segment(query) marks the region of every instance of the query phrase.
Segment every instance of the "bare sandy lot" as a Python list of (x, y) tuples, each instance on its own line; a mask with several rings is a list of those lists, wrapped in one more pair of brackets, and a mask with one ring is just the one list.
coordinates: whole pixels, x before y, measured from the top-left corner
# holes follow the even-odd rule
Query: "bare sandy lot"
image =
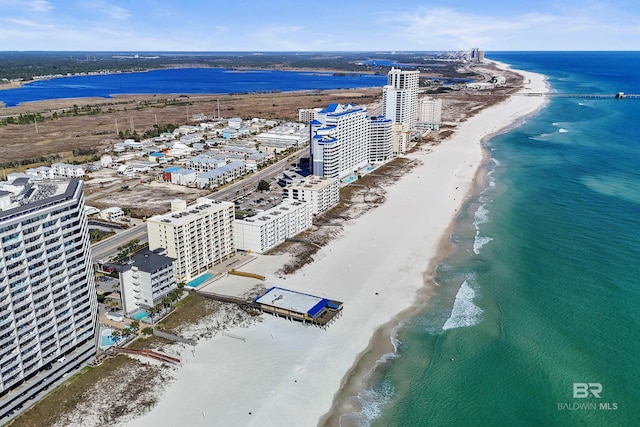
[(103, 169), (89, 174), (90, 179), (85, 181), (85, 199), (87, 204), (102, 209), (109, 207), (116, 206), (129, 209), (133, 216), (143, 218), (169, 211), (171, 199), (181, 199), (190, 202), (207, 195), (210, 191), (176, 185), (168, 183), (153, 181), (152, 175), (142, 175), (142, 177), (131, 178), (118, 175), (114, 169)]
[[(323, 107), (330, 103), (348, 103), (369, 104), (381, 96), (381, 88), (365, 88), (358, 91), (305, 91), (301, 92), (230, 95), (120, 95), (109, 99), (93, 98), (55, 100), (27, 103), (12, 108), (0, 108), (0, 118), (22, 114), (42, 114), (43, 120), (38, 122), (37, 133), (34, 123), (29, 124), (0, 126), (0, 139), (4, 148), (0, 153), (0, 163), (6, 167), (24, 160), (61, 154), (65, 159), (71, 158), (74, 151), (85, 150), (99, 154), (107, 147), (121, 140), (116, 132), (133, 128), (139, 134), (152, 130), (154, 125), (191, 123), (191, 117), (197, 113), (216, 118), (219, 104), (220, 116), (226, 118), (234, 117), (251, 118), (256, 117), (285, 120), (297, 120), (297, 112), (299, 108)], [(79, 115), (71, 115), (75, 104)]]

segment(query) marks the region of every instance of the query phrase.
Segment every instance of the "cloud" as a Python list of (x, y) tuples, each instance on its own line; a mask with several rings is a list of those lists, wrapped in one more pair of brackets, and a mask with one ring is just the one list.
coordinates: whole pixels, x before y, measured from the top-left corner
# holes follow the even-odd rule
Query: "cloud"
[(305, 50), (309, 49), (307, 43), (298, 35), (305, 29), (302, 26), (282, 23), (278, 23), (257, 29), (250, 33), (249, 37), (254, 47), (246, 47), (250, 50), (265, 50), (274, 51), (283, 50), (287, 51), (294, 50)]
[(47, 24), (42, 24), (42, 23), (31, 20), (15, 18), (5, 20), (6, 23), (12, 24), (18, 27), (27, 27), (24, 29), (41, 29), (43, 30), (52, 28), (52, 26)]
[(32, 0), (34, 1), (27, 2), (27, 6), (31, 8), (33, 10), (40, 12), (47, 12), (53, 9), (53, 5), (47, 0)]
[(379, 23), (385, 26), (396, 35), (398, 44), (403, 43), (409, 49), (441, 50), (458, 49), (466, 49), (477, 46), (490, 50), (528, 50), (543, 49), (547, 50), (598, 49), (624, 48), (634, 44), (630, 41), (619, 38), (621, 33), (640, 33), (640, 29), (635, 14), (630, 15), (612, 7), (606, 8), (601, 4), (593, 2), (586, 4), (575, 4), (544, 8), (544, 12), (539, 12), (542, 8), (512, 11), (502, 10), (500, 14), (490, 14), (482, 10), (478, 12), (460, 11), (450, 8), (420, 8), (412, 12), (396, 13), (385, 13), (378, 15)]
[(95, 13), (99, 16), (121, 21), (127, 20), (132, 15), (128, 10), (124, 8), (107, 2), (103, 0), (84, 0), (77, 3), (84, 9)]
[(402, 30), (398, 30), (396, 34), (410, 40), (415, 44), (431, 49), (462, 49), (498, 41), (503, 38), (525, 32), (530, 29), (557, 22), (558, 18), (552, 15), (546, 14), (532, 13), (502, 18), (498, 17), (462, 13), (450, 8), (436, 8), (432, 9), (420, 9), (412, 13), (394, 14), (383, 15), (382, 20), (384, 22), (402, 26)]
[(26, 11), (41, 12), (48, 12), (55, 8), (53, 6), (48, 0), (29, 0), (25, 1), (21, 0), (0, 0), (0, 7), (5, 8), (14, 8)]

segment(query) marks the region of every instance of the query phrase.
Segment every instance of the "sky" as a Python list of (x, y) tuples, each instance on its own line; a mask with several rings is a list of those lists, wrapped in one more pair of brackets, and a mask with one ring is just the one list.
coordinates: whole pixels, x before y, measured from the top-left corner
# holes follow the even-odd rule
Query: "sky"
[(498, 0), (488, 1), (466, 0), (426, 1), (414, 0), (330, 0), (311, 2), (287, 0), (42, 0), (0, 0), (0, 51), (32, 50), (115, 51), (445, 51), (467, 50), (475, 46), (487, 51), (522, 50), (640, 50), (640, 6), (637, 0), (554, 0), (550, 1)]

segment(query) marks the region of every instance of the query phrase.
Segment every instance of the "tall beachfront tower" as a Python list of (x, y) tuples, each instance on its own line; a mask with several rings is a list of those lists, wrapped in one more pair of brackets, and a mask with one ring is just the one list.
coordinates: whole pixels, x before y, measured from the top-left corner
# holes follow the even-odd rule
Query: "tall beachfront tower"
[(377, 117), (372, 117), (370, 120), (370, 135), (369, 154), (368, 158), (371, 163), (383, 163), (392, 159), (393, 157), (393, 125), (392, 121), (381, 116)]
[(365, 107), (357, 106), (350, 104), (332, 104), (318, 113), (317, 119), (310, 122), (310, 164), (313, 175), (340, 179), (367, 165), (368, 161), (370, 136), (370, 126)]
[(235, 208), (233, 203), (203, 198), (198, 198), (196, 203), (188, 207), (186, 202), (182, 200), (176, 200), (172, 202), (171, 207), (172, 211), (166, 214), (151, 217), (147, 221), (147, 226), (150, 250), (166, 249), (166, 256), (174, 259), (173, 268), (177, 280), (186, 282), (236, 254), (232, 225), (235, 217)]
[(442, 99), (431, 99), (426, 97), (419, 100), (419, 117), (417, 125), (420, 130), (424, 132), (428, 129), (437, 130), (440, 128), (442, 112)]
[(0, 184), (0, 419), (18, 407), (31, 403), (40, 392), (51, 387), (66, 374), (77, 370), (95, 355), (97, 343), (97, 297), (91, 257), (87, 218), (83, 198), (83, 182), (77, 179), (63, 180), (37, 180), (30, 178), (17, 178), (12, 181)]
[(418, 111), (418, 100), (419, 78), (420, 73), (418, 70), (404, 71), (400, 69), (392, 68), (388, 74), (388, 81), (387, 85), (383, 87), (383, 116), (395, 123), (403, 123), (405, 130), (414, 130), (417, 121)]

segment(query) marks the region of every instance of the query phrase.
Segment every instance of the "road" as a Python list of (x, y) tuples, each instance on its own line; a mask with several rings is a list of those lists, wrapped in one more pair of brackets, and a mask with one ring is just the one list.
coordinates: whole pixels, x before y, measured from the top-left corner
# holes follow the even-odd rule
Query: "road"
[(249, 176), (207, 196), (208, 198), (226, 201), (232, 201), (241, 197), (246, 193), (256, 190), (258, 183), (262, 180), (270, 181), (272, 178), (279, 177), (287, 166), (292, 163), (297, 162), (303, 157), (309, 153), (309, 147), (304, 148), (290, 155), (274, 164), (267, 167)]
[[(245, 178), (209, 195), (208, 198), (226, 201), (233, 201), (256, 189), (260, 180), (264, 180), (269, 181), (274, 178), (280, 176), (288, 165), (294, 162), (298, 162), (300, 158), (308, 154), (308, 146), (296, 152), (281, 160)], [(106, 260), (111, 256), (116, 255), (118, 251), (117, 248), (132, 240), (136, 239), (143, 243), (148, 241), (146, 224), (141, 224), (118, 233), (104, 240), (92, 245), (91, 249), (93, 262), (95, 263), (99, 260)]]
[(140, 240), (140, 242), (147, 242), (148, 240), (146, 224), (141, 224), (118, 233), (91, 246), (92, 259), (95, 264), (99, 260), (106, 260), (111, 256), (116, 255), (118, 251), (117, 248), (132, 240)]

